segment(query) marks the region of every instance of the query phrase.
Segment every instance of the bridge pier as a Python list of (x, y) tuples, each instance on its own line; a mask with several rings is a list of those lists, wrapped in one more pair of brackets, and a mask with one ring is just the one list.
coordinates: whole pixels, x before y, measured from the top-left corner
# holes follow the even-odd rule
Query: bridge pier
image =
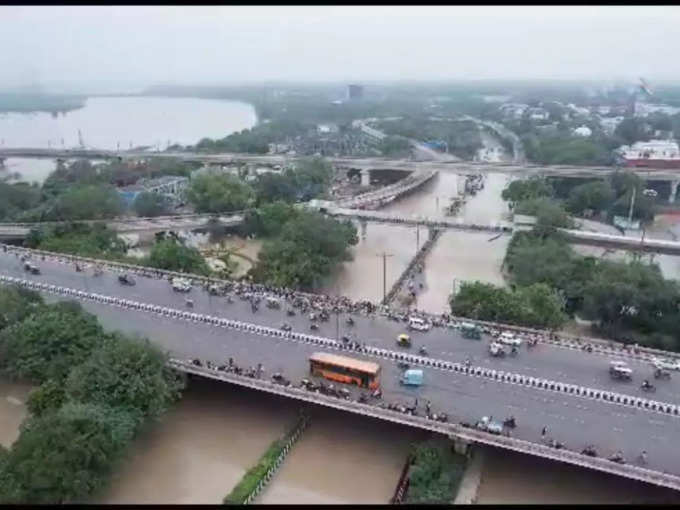
[(361, 235), (361, 239), (364, 240), (366, 239), (367, 235), (367, 221), (365, 220), (360, 220)]
[(370, 186), (370, 171), (368, 170), (361, 170), (360, 174), (361, 178), (361, 186)]
[(672, 204), (675, 202), (679, 184), (680, 186), (680, 179), (676, 180), (672, 180), (670, 183), (671, 189), (669, 199), (669, 203)]
[(474, 444), (472, 441), (466, 440), (453, 435), (449, 435), (449, 439), (453, 442), (455, 452), (458, 454), (467, 456), (471, 446)]

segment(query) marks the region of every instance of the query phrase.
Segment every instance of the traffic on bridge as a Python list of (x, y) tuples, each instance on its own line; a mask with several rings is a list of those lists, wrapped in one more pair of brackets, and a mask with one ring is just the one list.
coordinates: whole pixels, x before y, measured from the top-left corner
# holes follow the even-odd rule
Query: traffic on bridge
[[(485, 415), (502, 421), (513, 415), (517, 427), (503, 430), (514, 438), (537, 444), (561, 446), (576, 453), (593, 444), (601, 459), (620, 451), (628, 465), (679, 475), (677, 447), (672, 439), (679, 429), (677, 377), (655, 379), (654, 353), (649, 351), (608, 351), (596, 345), (579, 350), (544, 335), (511, 334), (510, 328), (483, 327), (479, 341), (465, 333), (468, 326), (448, 317), (400, 317), (367, 303), (351, 303), (345, 299), (301, 294), (241, 284), (208, 287), (154, 277), (118, 278), (123, 275), (101, 263), (101, 272), (81, 261), (77, 269), (71, 257), (47, 256), (9, 247), (0, 254), (0, 276), (34, 282), (73, 290), (68, 296), (82, 300), (85, 307), (99, 316), (105, 326), (147, 336), (181, 360), (200, 359), (202, 364), (226, 365), (228, 359), (242, 368), (259, 366), (268, 377), (276, 375), (299, 386), (303, 379), (314, 380), (309, 373), (309, 357), (316, 352), (347, 350), (347, 356), (380, 363), (382, 398), (377, 399), (365, 393), (363, 399), (376, 406), (389, 404), (407, 414), (410, 407), (420, 414), (444, 416), (448, 422), (474, 424)], [(403, 386), (405, 363), (424, 370), (422, 386)], [(610, 361), (624, 361), (633, 373), (631, 382), (611, 377)], [(493, 357), (489, 349), (490, 341), (505, 343), (506, 356)], [(189, 311), (196, 316), (189, 322), (170, 310)], [(360, 400), (362, 391), (347, 386), (350, 400)], [(646, 378), (657, 391), (643, 390), (639, 383)], [(399, 347), (400, 335), (407, 335), (409, 346)], [(664, 373), (677, 365), (666, 359)], [(314, 344), (304, 338), (328, 339)], [(154, 306), (166, 313), (152, 313)]]

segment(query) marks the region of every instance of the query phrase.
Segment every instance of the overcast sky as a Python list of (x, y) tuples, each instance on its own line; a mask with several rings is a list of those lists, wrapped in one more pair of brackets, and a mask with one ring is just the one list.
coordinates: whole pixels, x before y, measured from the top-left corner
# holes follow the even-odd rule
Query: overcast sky
[(558, 79), (634, 79), (642, 75), (652, 82), (678, 78), (680, 47), (680, 8), (671, 6), (557, 7), (480, 6), (470, 7), (421, 6), (363, 7), (358, 6), (164, 7), (107, 6), (1, 7), (0, 12), (0, 83), (7, 86), (38, 82), (45, 84), (59, 82), (151, 85), (157, 83), (234, 83), (270, 80), (293, 81), (337, 81), (411, 79), (432, 80), (553, 78)]

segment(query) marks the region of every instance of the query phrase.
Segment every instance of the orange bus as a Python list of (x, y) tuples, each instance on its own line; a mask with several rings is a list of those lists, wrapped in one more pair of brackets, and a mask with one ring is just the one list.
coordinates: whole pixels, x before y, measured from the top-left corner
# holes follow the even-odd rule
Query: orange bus
[(321, 376), (327, 379), (347, 384), (355, 384), (361, 387), (372, 389), (376, 389), (380, 387), (379, 377), (381, 366), (375, 363), (327, 353), (315, 353), (309, 358), (310, 364), (310, 371), (313, 376)]

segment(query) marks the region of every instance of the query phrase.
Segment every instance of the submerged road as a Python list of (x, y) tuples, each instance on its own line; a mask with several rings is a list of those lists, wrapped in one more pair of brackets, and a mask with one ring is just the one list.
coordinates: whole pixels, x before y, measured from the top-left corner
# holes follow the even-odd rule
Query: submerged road
[[(38, 276), (28, 276), (16, 254), (0, 252), (0, 273), (10, 276), (33, 279), (56, 285), (179, 309), (185, 308), (185, 298), (193, 299), (195, 312), (272, 327), (279, 327), (285, 322), (290, 324), (295, 331), (333, 338), (345, 335), (371, 346), (416, 353), (421, 345), (427, 348), (429, 356), (453, 362), (462, 362), (469, 358), (474, 365), (525, 374), (529, 376), (553, 380), (632, 395), (680, 405), (680, 372), (674, 372), (671, 380), (654, 380), (652, 364), (638, 359), (578, 351), (555, 345), (541, 343), (530, 351), (523, 345), (517, 357), (493, 358), (488, 354), (489, 336), (485, 335), (478, 341), (463, 338), (457, 329), (433, 328), (428, 332), (407, 331), (405, 324), (391, 321), (384, 317), (353, 314), (354, 326), (346, 326), (347, 314), (331, 315), (329, 322), (319, 322), (319, 331), (310, 331), (311, 320), (298, 313), (292, 317), (287, 317), (285, 304), (278, 310), (267, 308), (263, 301), (257, 313), (252, 313), (250, 304), (235, 297), (231, 304), (223, 297), (212, 296), (197, 285), (187, 294), (174, 292), (168, 280), (136, 277), (136, 286), (121, 286), (117, 280), (118, 273), (106, 271), (99, 277), (92, 276), (92, 268), (77, 273), (73, 265), (51, 260), (34, 260), (43, 273)], [(624, 359), (634, 371), (633, 382), (612, 381), (608, 372), (609, 360)], [(410, 349), (402, 349), (396, 346), (397, 335), (407, 333), (411, 336), (413, 345)], [(650, 379), (658, 390), (651, 395), (640, 390), (642, 379)]]

